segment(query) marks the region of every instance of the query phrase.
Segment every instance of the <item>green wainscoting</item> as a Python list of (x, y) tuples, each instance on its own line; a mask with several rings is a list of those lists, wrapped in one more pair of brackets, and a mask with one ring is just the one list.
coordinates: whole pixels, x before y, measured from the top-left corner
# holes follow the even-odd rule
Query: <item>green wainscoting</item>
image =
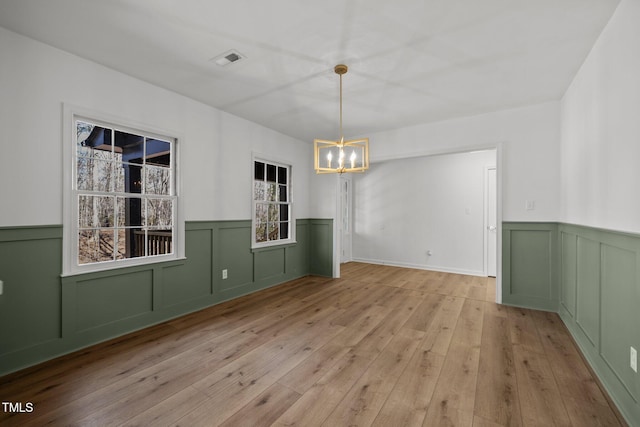
[(502, 272), (502, 300), (504, 304), (514, 305), (556, 312), (558, 303), (557, 254), (557, 223), (503, 223), (502, 246), (503, 255)]
[[(250, 246), (251, 222), (247, 220), (186, 222), (185, 227), (185, 245), (186, 259), (70, 276), (61, 277), (63, 231), (61, 226), (22, 227), (0, 228), (0, 280), (4, 280), (4, 292), (0, 299), (0, 375), (14, 371), (96, 343), (299, 277), (311, 274), (331, 277), (333, 269), (333, 221), (329, 219), (298, 219), (296, 223), (296, 244), (252, 250)], [(222, 279), (222, 269), (227, 269), (227, 279)]]
[(503, 303), (558, 312), (591, 366), (630, 425), (640, 425), (640, 378), (630, 367), (630, 346), (640, 351), (640, 235), (561, 223), (535, 223), (512, 222), (503, 224)]
[(559, 237), (562, 248), (561, 261), (561, 298), (558, 312), (595, 372), (630, 425), (640, 426), (640, 377), (630, 367), (630, 346), (640, 350), (640, 235), (566, 224), (559, 224)]

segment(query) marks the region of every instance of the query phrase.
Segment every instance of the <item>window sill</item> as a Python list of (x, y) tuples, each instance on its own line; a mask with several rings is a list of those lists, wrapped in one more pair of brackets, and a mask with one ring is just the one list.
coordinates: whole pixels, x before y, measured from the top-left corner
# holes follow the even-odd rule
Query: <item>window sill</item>
[(162, 264), (165, 266), (182, 265), (186, 261), (187, 257), (181, 256), (183, 257), (172, 257), (168, 258), (166, 257), (155, 259), (145, 259), (145, 262), (141, 262), (122, 264), (118, 264), (117, 261), (110, 265), (100, 265), (99, 268), (91, 266), (95, 268), (90, 268), (67, 272), (60, 275), (61, 278), (72, 277), (74, 276), (104, 273), (106, 275), (113, 275), (114, 271), (132, 269), (147, 268), (151, 269), (158, 264)]
[(256, 246), (252, 246), (251, 251), (253, 253), (257, 252), (261, 252), (270, 250), (283, 248), (290, 247), (297, 245), (297, 241), (293, 240), (289, 240), (282, 242), (277, 242)]

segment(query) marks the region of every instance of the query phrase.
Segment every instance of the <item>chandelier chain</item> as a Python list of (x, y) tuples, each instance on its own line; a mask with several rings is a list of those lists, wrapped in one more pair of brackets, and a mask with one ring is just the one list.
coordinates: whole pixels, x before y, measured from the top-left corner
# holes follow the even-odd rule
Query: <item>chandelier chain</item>
[(342, 80), (343, 75), (341, 73), (340, 75), (340, 114), (339, 133), (340, 139), (342, 142), (344, 138), (343, 135), (343, 120), (342, 115), (343, 117), (342, 102), (342, 84), (343, 78)]

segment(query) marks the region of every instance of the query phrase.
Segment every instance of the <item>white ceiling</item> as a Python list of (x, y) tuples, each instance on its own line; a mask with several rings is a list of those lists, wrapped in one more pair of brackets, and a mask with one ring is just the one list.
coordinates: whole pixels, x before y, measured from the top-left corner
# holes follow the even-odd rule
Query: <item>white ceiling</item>
[[(378, 131), (560, 99), (620, 0), (269, 0), (0, 0), (0, 25), (14, 31), (303, 140), (338, 138), (338, 115), (339, 77), (332, 71), (335, 64), (346, 63), (350, 70), (344, 77), (344, 133), (347, 138)], [(211, 59), (231, 49), (236, 49), (248, 59), (226, 67), (217, 66)]]

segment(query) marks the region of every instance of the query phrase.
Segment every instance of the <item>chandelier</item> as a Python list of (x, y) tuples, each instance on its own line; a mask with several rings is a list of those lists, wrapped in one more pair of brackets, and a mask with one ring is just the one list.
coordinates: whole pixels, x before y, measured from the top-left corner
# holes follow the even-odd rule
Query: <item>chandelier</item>
[(340, 77), (340, 110), (339, 137), (338, 141), (314, 139), (314, 161), (316, 173), (320, 174), (325, 173), (362, 172), (369, 168), (369, 142), (368, 138), (345, 141), (343, 134), (342, 105), (342, 76), (349, 70), (346, 65), (340, 64), (335, 66), (334, 70)]

